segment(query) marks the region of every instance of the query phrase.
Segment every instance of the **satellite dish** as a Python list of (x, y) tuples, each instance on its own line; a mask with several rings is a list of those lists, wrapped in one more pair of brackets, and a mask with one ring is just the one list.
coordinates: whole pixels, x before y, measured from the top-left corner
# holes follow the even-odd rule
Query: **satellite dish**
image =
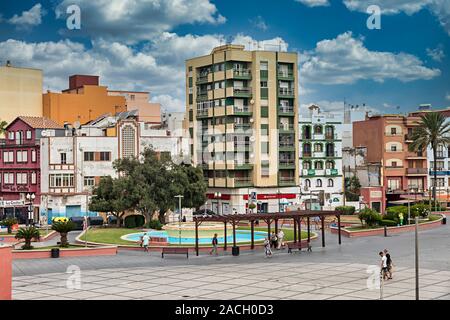
[(73, 126), (75, 129), (79, 129), (80, 127), (80, 122), (79, 121), (75, 121), (73, 124)]
[(254, 119), (252, 118), (250, 118), (249, 122), (252, 123), (254, 122)]
[(252, 98), (250, 101), (250, 105), (251, 103), (253, 105), (255, 102)]
[(250, 139), (251, 142), (254, 142), (256, 140), (254, 136), (251, 136)]

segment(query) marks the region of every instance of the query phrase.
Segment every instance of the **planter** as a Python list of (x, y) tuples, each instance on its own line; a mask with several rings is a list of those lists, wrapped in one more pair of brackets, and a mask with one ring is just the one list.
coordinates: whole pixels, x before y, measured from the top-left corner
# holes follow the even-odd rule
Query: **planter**
[[(59, 249), (59, 257), (63, 258), (66, 257), (75, 257), (92, 256), (96, 256), (117, 255), (117, 246), (104, 246), (100, 247), (86, 247), (63, 249)], [(36, 249), (34, 250), (13, 250), (12, 255), (13, 259), (33, 259), (52, 258), (52, 249)]]

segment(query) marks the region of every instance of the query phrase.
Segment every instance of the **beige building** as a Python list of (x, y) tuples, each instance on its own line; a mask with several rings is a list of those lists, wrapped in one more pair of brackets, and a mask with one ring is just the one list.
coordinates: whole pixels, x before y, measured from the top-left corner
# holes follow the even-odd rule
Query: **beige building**
[(9, 63), (4, 66), (0, 66), (0, 119), (9, 123), (15, 119), (17, 115), (36, 116), (42, 116), (42, 103), (43, 75), (42, 70), (34, 69), (13, 67)]
[(202, 166), (209, 186), (208, 196), (211, 200), (208, 205), (215, 211), (221, 213), (246, 212), (250, 202), (257, 204), (257, 210), (261, 212), (275, 212), (283, 209), (285, 205), (298, 203), (299, 186), (298, 155), (298, 91), (297, 53), (266, 51), (246, 51), (242, 45), (225, 45), (216, 48), (208, 55), (187, 60), (186, 65), (186, 116), (185, 127), (189, 130), (190, 140), (190, 151), (194, 164)]
[(117, 91), (109, 90), (107, 95), (114, 96), (121, 96), (125, 97), (127, 110), (129, 111), (136, 110), (138, 111), (138, 116), (139, 120), (146, 123), (157, 124), (161, 124), (161, 105), (158, 103), (150, 103), (150, 92), (121, 91)]

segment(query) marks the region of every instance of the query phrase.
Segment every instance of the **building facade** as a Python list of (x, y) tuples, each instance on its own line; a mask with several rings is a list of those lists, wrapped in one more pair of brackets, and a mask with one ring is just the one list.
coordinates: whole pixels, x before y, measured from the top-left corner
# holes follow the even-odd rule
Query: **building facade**
[(9, 62), (4, 66), (0, 66), (0, 119), (9, 123), (13, 121), (18, 115), (39, 116), (43, 116), (42, 105), (42, 101), (43, 79), (42, 70), (34, 69), (13, 67)]
[(161, 105), (158, 103), (150, 103), (150, 92), (122, 91), (117, 91), (109, 90), (107, 95), (114, 96), (123, 96), (126, 101), (126, 110), (128, 111), (137, 110), (138, 120), (146, 123), (155, 124), (161, 124)]
[(411, 137), (414, 128), (418, 126), (419, 117), (415, 116), (391, 115), (369, 116), (365, 121), (358, 121), (353, 123), (353, 147), (367, 147), (367, 161), (373, 163), (378, 163), (381, 165), (382, 185), (386, 194), (386, 201), (400, 200), (402, 194), (406, 193), (423, 195), (426, 191), (428, 187), (427, 150), (423, 150), (418, 152), (408, 152), (408, 146), (412, 142)]
[[(17, 118), (10, 123), (6, 129), (6, 137), (0, 145), (0, 175), (1, 205), (0, 220), (5, 217), (16, 217), (20, 223), (25, 223), (28, 218), (29, 205), (33, 212), (33, 220), (38, 222), (41, 190), (41, 178), (40, 161), (41, 157), (40, 142), (44, 136), (64, 136), (64, 128), (51, 120), (40, 117), (31, 117), (27, 116)], [(33, 201), (26, 198), (27, 194), (36, 196)]]
[(241, 45), (225, 45), (216, 48), (208, 55), (187, 60), (186, 65), (186, 119), (185, 126), (190, 138), (190, 152), (194, 165), (202, 165), (209, 188), (208, 193), (214, 211), (222, 213), (246, 212), (250, 202), (256, 203), (258, 212), (274, 212), (284, 208), (279, 204), (298, 202), (298, 124), (298, 82), (297, 65), (298, 57), (296, 53), (264, 51), (246, 51)]
[(342, 119), (330, 114), (321, 113), (319, 106), (311, 105), (309, 114), (305, 115), (301, 115), (301, 121), (299, 122), (300, 142), (299, 148), (300, 152), (300, 169), (301, 187), (302, 193), (300, 201), (303, 208), (317, 208), (332, 209), (343, 204), (343, 184), (342, 161)]

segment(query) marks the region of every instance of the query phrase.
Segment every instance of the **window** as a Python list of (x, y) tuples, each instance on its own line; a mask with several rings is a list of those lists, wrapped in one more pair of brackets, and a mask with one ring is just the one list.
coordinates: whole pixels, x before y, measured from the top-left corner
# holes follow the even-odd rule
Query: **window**
[(3, 154), (3, 162), (6, 163), (10, 163), (14, 162), (14, 152), (12, 151), (4, 151)]
[(310, 161), (307, 161), (303, 162), (303, 169), (307, 169), (307, 170), (311, 169), (311, 163)]
[(31, 153), (31, 160), (32, 162), (36, 162), (37, 161), (36, 156), (36, 150), (32, 150)]
[(391, 164), (392, 167), (397, 167), (397, 162), (396, 161), (392, 161)]
[(111, 153), (109, 152), (100, 152), (100, 161), (110, 161), (111, 159)]
[(261, 153), (264, 154), (268, 154), (269, 152), (269, 142), (261, 142)]
[(225, 81), (217, 81), (219, 82), (215, 82), (214, 85), (214, 89), (221, 89), (225, 87)]
[(27, 130), (26, 133), (26, 138), (27, 140), (31, 140), (32, 136), (32, 134), (30, 130)]
[(130, 99), (131, 101), (135, 101), (135, 96), (133, 93), (131, 96), (130, 94)]
[(261, 106), (261, 117), (266, 118), (268, 117), (268, 107), (266, 106)]
[(16, 179), (17, 179), (16, 183), (22, 185), (26, 185), (28, 183), (27, 180), (28, 176), (27, 178), (27, 173), (17, 173), (16, 175)]
[(322, 187), (322, 180), (321, 179), (317, 179), (316, 182), (316, 187)]
[(263, 71), (267, 71), (268, 69), (268, 62), (266, 61), (261, 61), (260, 64), (260, 70)]
[(67, 162), (67, 158), (66, 153), (60, 153), (60, 163), (62, 164), (66, 164)]
[(267, 81), (261, 81), (260, 84), (261, 88), (267, 88), (268, 86), (267, 85)]
[(73, 187), (74, 185), (74, 175), (72, 174), (51, 174), (50, 177), (50, 187), (54, 188), (57, 187)]
[(395, 152), (396, 150), (397, 152), (397, 146), (395, 145), (391, 145), (391, 151)]
[(268, 135), (269, 129), (269, 125), (267, 124), (261, 124), (261, 135)]
[(321, 161), (317, 161), (313, 164), (315, 165), (315, 169), (318, 170), (323, 170), (323, 162)]
[(23, 142), (23, 133), (22, 131), (18, 131), (15, 133), (16, 143), (17, 144), (22, 144)]
[(270, 162), (268, 161), (262, 161), (261, 164), (261, 176), (264, 177), (269, 177)]
[(8, 136), (9, 140), (14, 140), (15, 134), (13, 131), (9, 131), (11, 132), (8, 132)]
[(391, 128), (391, 135), (396, 135), (397, 133), (397, 129), (395, 128)]
[(90, 176), (86, 176), (85, 178), (84, 176), (84, 186), (87, 187), (91, 187), (95, 186), (95, 177)]
[(314, 128), (314, 133), (317, 134), (321, 134), (323, 133), (322, 129), (322, 126), (318, 125), (317, 124)]
[[(127, 125), (123, 127), (122, 132), (122, 157), (126, 158), (127, 157), (132, 157), (136, 155), (136, 149), (135, 134), (136, 132), (133, 126), (129, 125)], [(191, 139), (193, 135), (192, 133), (191, 137)]]
[(3, 176), (3, 180), (4, 178), (3, 183), (6, 184), (14, 184), (14, 174), (12, 173), (4, 173)]
[(314, 144), (314, 152), (323, 152), (323, 145), (318, 143)]
[(16, 161), (19, 163), (24, 163), (28, 161), (27, 157), (28, 153), (27, 151), (17, 151), (16, 156)]
[(334, 185), (334, 180), (332, 179), (328, 179), (328, 187), (333, 187)]
[(334, 162), (332, 161), (327, 161), (326, 164), (326, 169), (334, 169)]
[(31, 184), (36, 184), (37, 182), (37, 176), (35, 172), (32, 172), (31, 175)]
[(311, 181), (308, 179), (306, 179), (305, 182), (305, 186), (309, 188), (311, 187)]
[(93, 152), (84, 152), (84, 161), (94, 161), (95, 157), (94, 158), (95, 153)]
[(401, 189), (401, 184), (399, 179), (388, 179), (388, 190), (393, 191)]

